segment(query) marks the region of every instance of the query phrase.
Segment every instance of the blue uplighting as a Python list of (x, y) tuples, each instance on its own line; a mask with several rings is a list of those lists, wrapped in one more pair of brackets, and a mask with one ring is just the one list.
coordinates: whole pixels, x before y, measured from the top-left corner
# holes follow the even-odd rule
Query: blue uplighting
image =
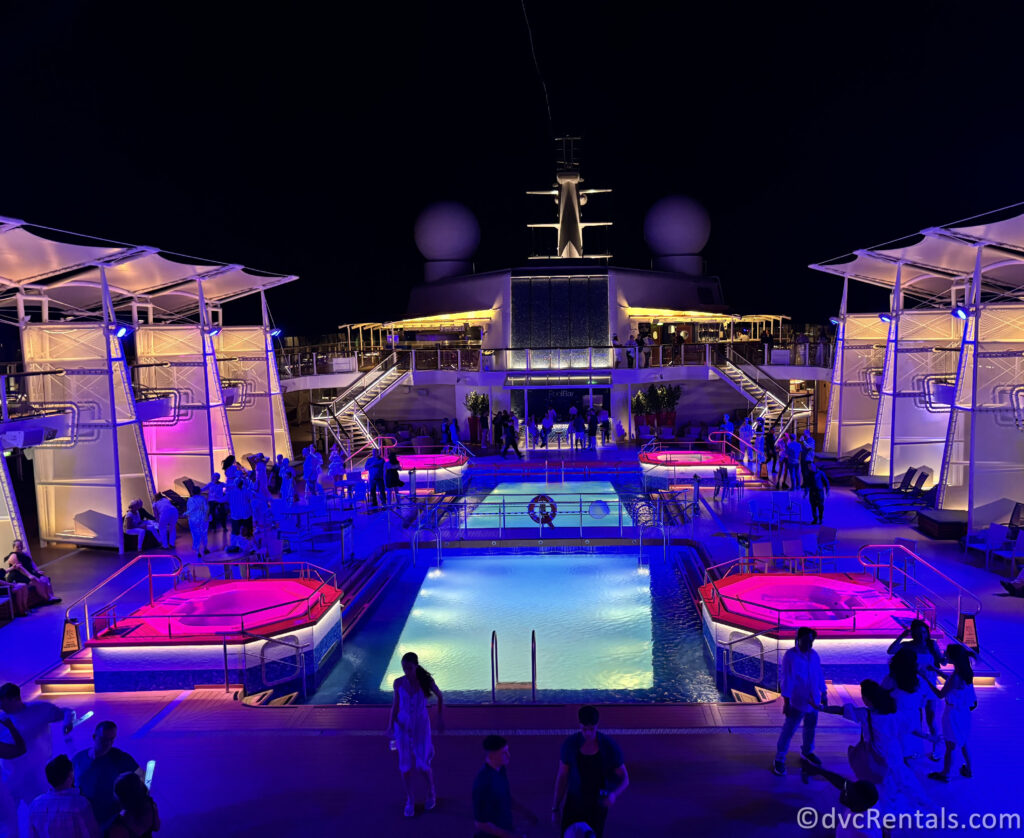
[(270, 330), (269, 335), (272, 337), (278, 337), (282, 334), (282, 330), (279, 328), (274, 328)]
[(116, 338), (122, 339), (130, 335), (133, 330), (132, 328), (126, 325), (120, 325), (116, 327), (115, 334)]
[(951, 310), (951, 315), (957, 318), (962, 320), (966, 320), (968, 316), (968, 312), (965, 306), (956, 306)]
[(879, 318), (882, 322), (889, 323), (893, 320), (891, 314), (883, 312), (879, 314)]

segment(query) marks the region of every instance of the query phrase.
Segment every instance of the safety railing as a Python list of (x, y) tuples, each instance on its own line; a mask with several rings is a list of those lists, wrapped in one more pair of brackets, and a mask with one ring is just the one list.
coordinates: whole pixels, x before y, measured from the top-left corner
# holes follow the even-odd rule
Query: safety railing
[[(932, 624), (945, 623), (944, 629), (954, 637), (959, 615), (975, 616), (981, 611), (982, 601), (974, 594), (905, 546), (896, 544), (871, 544), (862, 546), (857, 554), (844, 556), (742, 556), (707, 567), (703, 575), (703, 584), (710, 590), (709, 607), (729, 609), (729, 604), (779, 625), (791, 625), (782, 616), (794, 611), (806, 616), (816, 611), (828, 612), (831, 616), (828, 627), (838, 631), (856, 631), (858, 612), (906, 614), (909, 610), (920, 611), (919, 603), (925, 599), (934, 610)], [(719, 583), (735, 574), (756, 573), (760, 563), (765, 572), (779, 572), (802, 575), (818, 575), (834, 572), (866, 572), (886, 586), (889, 600), (902, 599), (903, 605), (889, 607), (861, 606), (856, 604), (839, 609), (831, 607), (818, 609), (803, 606), (793, 609), (781, 609), (723, 592)], [(927, 583), (920, 578), (922, 571), (936, 577)], [(852, 612), (848, 617), (836, 618), (836, 610)], [(828, 558), (831, 571), (825, 568), (822, 558)], [(944, 605), (949, 611), (941, 616), (938, 609)], [(896, 587), (898, 580), (901, 584), (899, 594)], [(939, 589), (944, 586), (948, 589), (946, 593)]]
[[(547, 494), (509, 494), (478, 497), (464, 495), (437, 508), (438, 514), (444, 514), (434, 525), (444, 530), (446, 539), (461, 537), (468, 540), (489, 537), (538, 539), (597, 536), (612, 537), (643, 537), (648, 529), (658, 528), (666, 547), (671, 518), (664, 513), (667, 501), (642, 495), (622, 495), (615, 497), (594, 493), (554, 492), (554, 496)], [(422, 529), (429, 529), (434, 522), (429, 516), (424, 516), (428, 522)]]
[[(957, 614), (977, 615), (982, 609), (982, 602), (980, 598), (902, 544), (869, 544), (861, 547), (856, 557), (863, 568), (875, 571), (876, 579), (883, 569), (888, 571), (889, 592), (891, 597), (897, 572), (905, 582), (904, 589), (911, 587), (920, 587), (930, 594), (948, 603), (948, 598), (923, 583), (917, 576), (917, 569), (924, 568), (956, 592), (956, 604)], [(882, 551), (888, 555), (888, 562), (872, 562), (867, 560), (871, 551)], [(904, 567), (899, 566), (894, 559), (898, 555), (904, 559)], [(907, 572), (907, 563), (912, 567), (913, 573)], [(964, 610), (965, 601), (969, 610)]]
[[(725, 341), (710, 343), (647, 343), (640, 349), (634, 344), (600, 344), (584, 347), (546, 346), (524, 347), (485, 347), (479, 342), (455, 341), (415, 344), (405, 343), (360, 350), (343, 344), (324, 344), (279, 350), (276, 356), (281, 379), (348, 371), (370, 371), (385, 358), (394, 355), (399, 369), (417, 371), (553, 371), (569, 369), (638, 369), (712, 365), (711, 354), (726, 348), (731, 352), (736, 364), (751, 365), (753, 357), (763, 357), (763, 343), (747, 340)], [(827, 350), (820, 358), (818, 352), (792, 351), (784, 363), (805, 366), (830, 367)], [(776, 343), (776, 349), (785, 348)]]
[[(139, 618), (155, 629), (161, 622), (166, 630), (161, 636), (180, 638), (211, 635), (210, 631), (183, 633), (179, 624), (176, 634), (172, 626), (184, 616), (180, 611), (160, 611), (154, 584), (154, 579), (170, 579), (172, 590), (183, 580), (196, 578), (193, 568), (211, 569), (209, 563), (183, 563), (179, 557), (172, 554), (141, 554), (84, 595), (70, 604), (65, 613), (65, 624), (76, 622), (70, 612), (82, 605), (87, 641), (94, 638), (93, 622), (101, 623), (105, 629), (116, 627), (118, 623), (117, 607), (125, 597), (144, 583), (148, 583), (149, 608)], [(223, 621), (238, 620), (227, 630), (219, 630), (213, 633), (239, 634), (247, 631), (246, 622), (248, 618), (250, 627), (266, 624), (252, 621), (272, 612), (298, 605), (305, 605), (305, 619), (312, 619), (314, 610), (326, 606), (325, 587), (336, 587), (336, 573), (308, 562), (239, 560), (224, 563), (229, 566), (244, 568), (244, 577), (249, 578), (254, 568), (263, 568), (268, 577), (270, 568), (296, 567), (298, 579), (316, 579), (316, 586), (305, 596), (252, 609), (223, 612), (203, 612), (203, 618)], [(147, 574), (129, 585), (106, 603), (90, 612), (89, 598), (115, 579), (143, 560), (147, 562)], [(155, 574), (152, 569), (152, 559), (171, 559), (173, 571)], [(297, 615), (288, 613), (289, 620)], [(77, 650), (64, 653), (65, 657)], [(139, 607), (135, 603), (132, 612)]]
[[(249, 675), (247, 641), (263, 641), (258, 650), (260, 682), (255, 684), (245, 683), (246, 691), (250, 693), (258, 690), (269, 689), (292, 683), (298, 678), (300, 695), (304, 701), (307, 694), (305, 654), (305, 648), (302, 643), (243, 630), (239, 635), (243, 642), (240, 651), (242, 658), (240, 670)], [(222, 639), (224, 664), (225, 692), (230, 692), (231, 684), (231, 673), (228, 644), (230, 635), (225, 634)], [(275, 650), (284, 650), (284, 657), (272, 657)], [(275, 674), (272, 669), (281, 669), (283, 674)]]
[[(93, 617), (98, 613), (102, 615), (109, 613), (114, 620), (113, 607), (128, 594), (136, 589), (144, 583), (148, 584), (148, 599), (150, 607), (155, 601), (154, 579), (171, 579), (173, 585), (178, 579), (184, 565), (178, 556), (167, 553), (154, 554), (140, 554), (81, 596), (70, 603), (65, 609), (64, 626), (76, 624), (77, 620), (72, 617), (72, 612), (80, 606), (82, 607), (86, 641), (92, 639), (92, 623), (89, 610), (90, 598), (116, 579), (122, 576), (135, 566), (145, 562), (147, 567), (146, 575), (135, 581), (98, 609), (94, 608)], [(155, 559), (172, 561), (173, 569), (170, 573), (154, 573), (152, 564)], [(62, 643), (62, 657), (66, 657), (79, 650)]]

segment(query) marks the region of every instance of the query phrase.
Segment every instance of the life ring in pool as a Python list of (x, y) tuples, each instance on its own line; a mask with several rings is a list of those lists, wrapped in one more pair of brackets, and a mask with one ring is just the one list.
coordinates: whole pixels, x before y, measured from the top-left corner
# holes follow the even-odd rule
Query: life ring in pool
[(549, 496), (544, 494), (539, 494), (532, 499), (528, 506), (528, 513), (530, 518), (536, 523), (544, 525), (553, 528), (553, 520), (557, 514), (557, 505), (553, 499)]

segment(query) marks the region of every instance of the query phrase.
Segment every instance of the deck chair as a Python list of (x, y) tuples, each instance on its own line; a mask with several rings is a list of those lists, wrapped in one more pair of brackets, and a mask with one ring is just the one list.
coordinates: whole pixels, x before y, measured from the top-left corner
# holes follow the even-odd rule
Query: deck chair
[(900, 492), (904, 492), (908, 491), (917, 472), (916, 468), (912, 467), (907, 469), (900, 482), (895, 488), (874, 488), (860, 489), (856, 490), (856, 494), (862, 499), (869, 498), (879, 493), (886, 494), (890, 494), (894, 491)]
[(922, 470), (917, 472), (916, 476), (911, 487), (905, 491), (882, 491), (867, 497), (862, 498), (868, 505), (880, 508), (904, 502), (908, 500), (918, 500), (923, 496), (924, 492), (923, 486), (930, 476), (926, 471)]
[(986, 557), (986, 568), (988, 568), (989, 555), (1010, 562), (1011, 566), (1011, 578), (1015, 578), (1018, 573), (1018, 564), (1024, 564), (1024, 538), (1018, 537), (1015, 541), (1000, 549), (992, 550)]

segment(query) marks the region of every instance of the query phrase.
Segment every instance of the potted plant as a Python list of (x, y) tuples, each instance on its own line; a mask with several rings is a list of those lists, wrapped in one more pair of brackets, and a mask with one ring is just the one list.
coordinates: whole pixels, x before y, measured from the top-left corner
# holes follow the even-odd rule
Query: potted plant
[(633, 395), (631, 404), (634, 427), (647, 424), (647, 397), (643, 390), (639, 390)]
[(681, 394), (681, 387), (678, 385), (662, 385), (658, 387), (659, 399), (659, 426), (674, 429), (676, 418), (676, 410)]
[(661, 408), (661, 394), (657, 385), (651, 384), (646, 393), (647, 412), (646, 423), (653, 428), (656, 426)]
[(472, 391), (465, 396), (464, 405), (466, 409), (470, 414), (469, 421), (470, 439), (473, 444), (478, 444), (480, 440), (480, 417), (486, 414), (489, 408), (488, 399), (486, 395), (476, 391)]

